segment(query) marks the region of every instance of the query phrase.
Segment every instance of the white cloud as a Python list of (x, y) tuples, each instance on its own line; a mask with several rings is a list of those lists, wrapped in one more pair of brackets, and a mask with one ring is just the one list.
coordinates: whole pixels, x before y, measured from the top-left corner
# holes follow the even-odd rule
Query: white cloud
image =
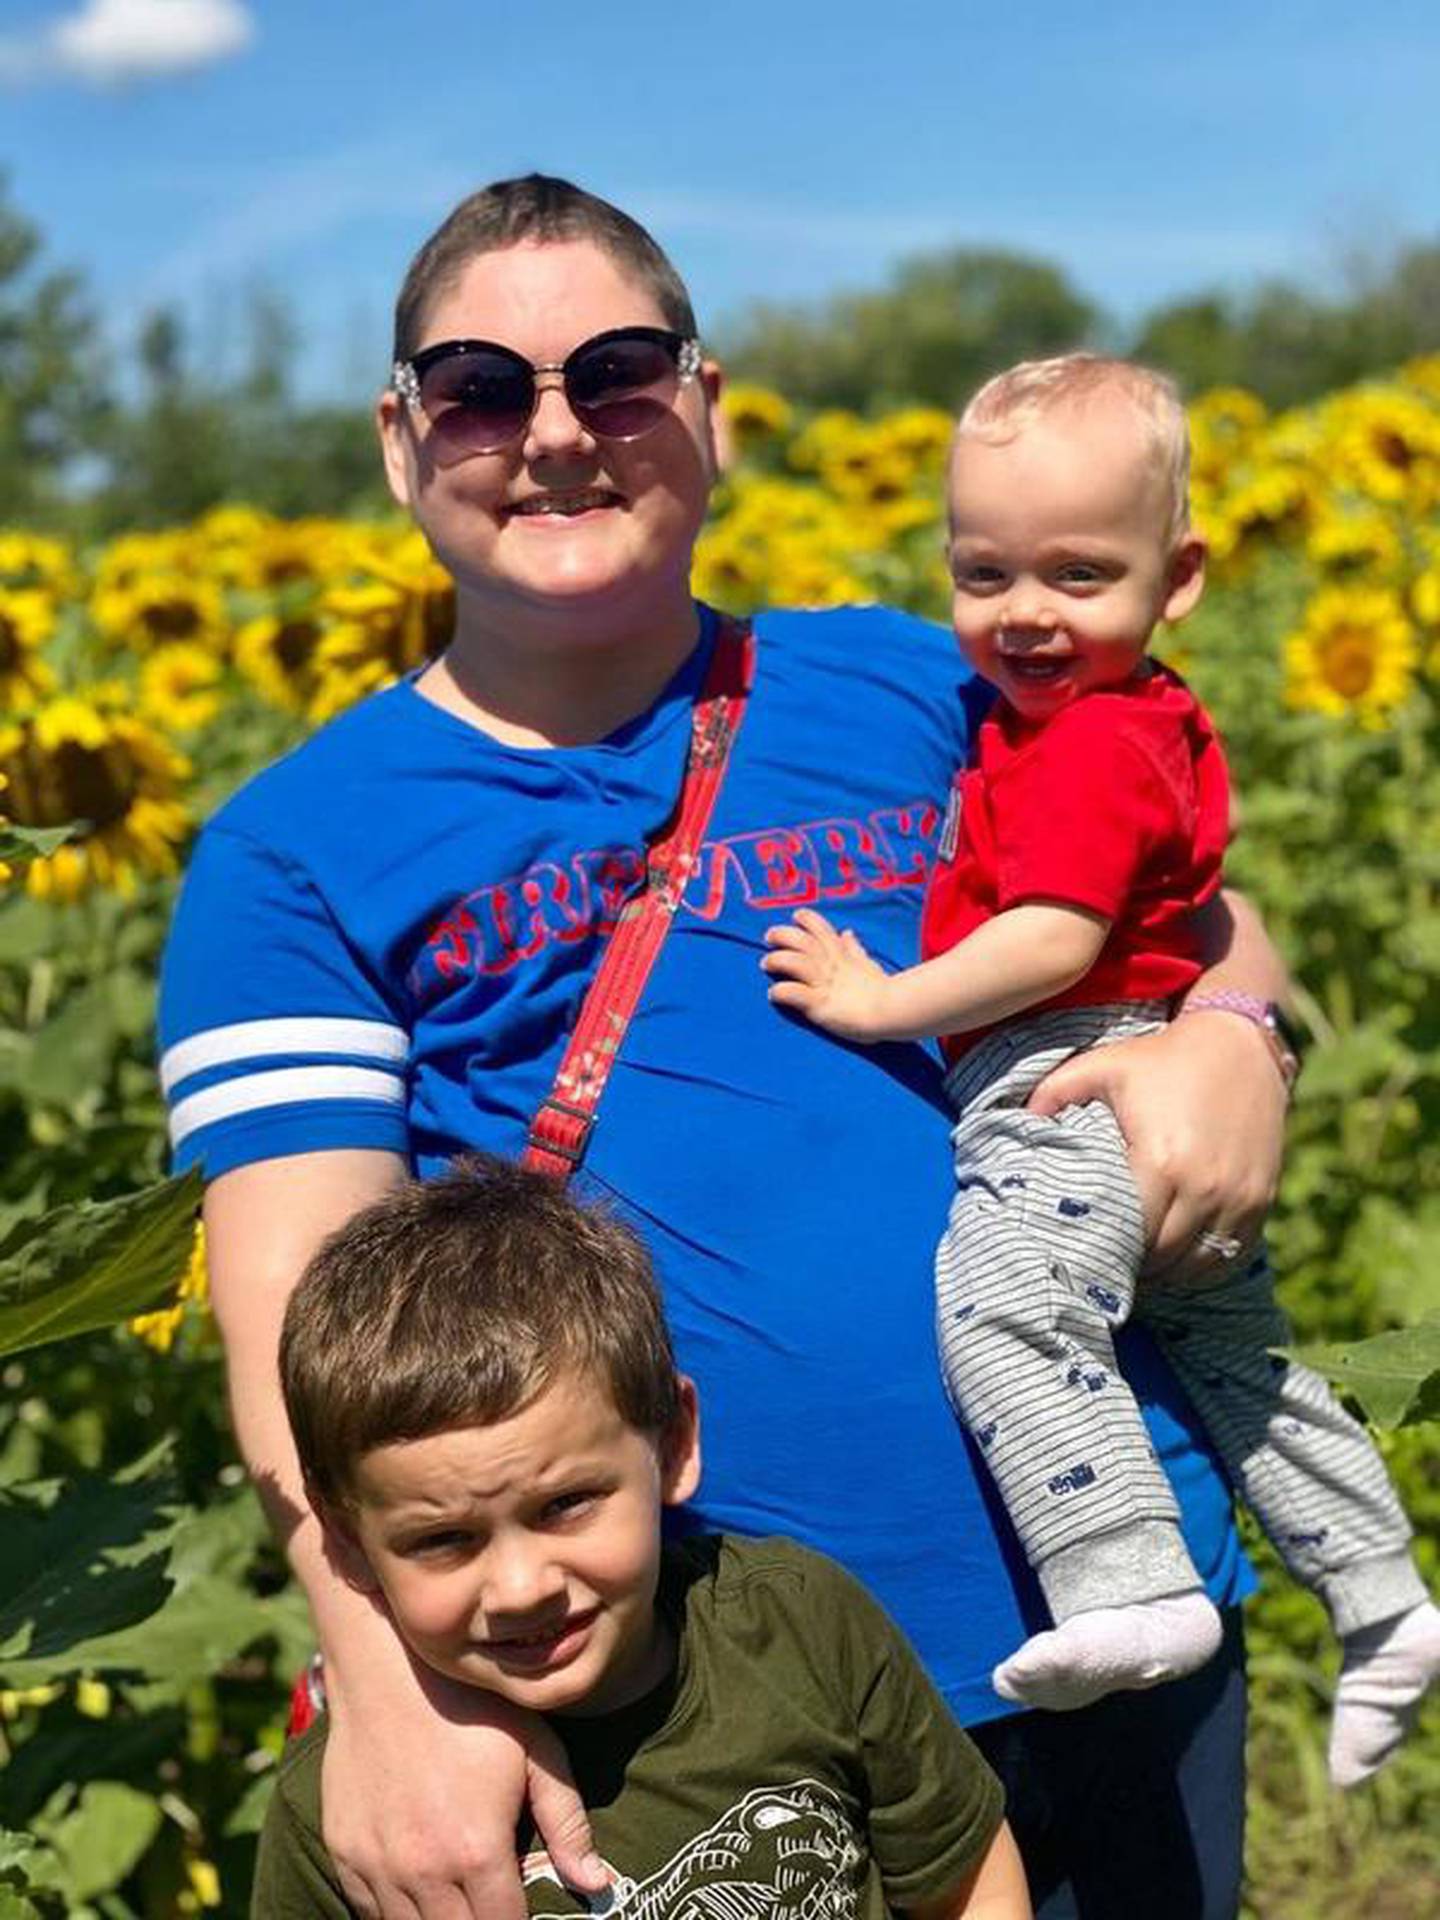
[(87, 0), (82, 7), (26, 34), (0, 38), (0, 81), (23, 85), (57, 77), (102, 85), (170, 77), (201, 68), (240, 53), (254, 37), (254, 20), (244, 0)]

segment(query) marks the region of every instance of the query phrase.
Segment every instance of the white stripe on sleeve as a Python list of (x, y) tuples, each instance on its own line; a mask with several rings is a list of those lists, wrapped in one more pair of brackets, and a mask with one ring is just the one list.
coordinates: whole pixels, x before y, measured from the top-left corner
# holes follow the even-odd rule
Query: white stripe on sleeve
[(404, 1028), (386, 1023), (356, 1018), (324, 1017), (288, 1017), (253, 1020), (202, 1031), (166, 1049), (160, 1068), (162, 1087), (167, 1096), (175, 1086), (199, 1071), (265, 1056), (321, 1054), (340, 1054), (404, 1063), (410, 1042)]
[(176, 1148), (197, 1129), (237, 1115), (273, 1107), (321, 1101), (378, 1101), (402, 1107), (405, 1096), (404, 1082), (398, 1075), (381, 1070), (336, 1065), (280, 1069), (252, 1074), (203, 1089), (177, 1103), (170, 1116), (171, 1144)]

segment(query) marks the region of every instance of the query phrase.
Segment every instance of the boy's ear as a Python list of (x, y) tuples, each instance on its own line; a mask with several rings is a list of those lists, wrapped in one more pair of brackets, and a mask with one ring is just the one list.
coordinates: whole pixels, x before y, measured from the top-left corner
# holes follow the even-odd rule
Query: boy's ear
[(373, 1571), (355, 1529), (353, 1516), (345, 1509), (333, 1506), (317, 1496), (312, 1488), (307, 1487), (307, 1496), (322, 1530), (323, 1548), (327, 1561), (347, 1584), (358, 1591), (372, 1594), (380, 1592), (380, 1584)]
[(678, 1380), (680, 1404), (675, 1418), (660, 1440), (661, 1492), (664, 1505), (679, 1505), (692, 1496), (700, 1484), (701, 1466), (698, 1397), (694, 1383), (688, 1376), (680, 1375)]
[(1162, 606), (1160, 617), (1165, 622), (1174, 623), (1184, 619), (1197, 604), (1204, 587), (1208, 549), (1205, 539), (1193, 530), (1186, 532), (1171, 558), (1166, 598)]

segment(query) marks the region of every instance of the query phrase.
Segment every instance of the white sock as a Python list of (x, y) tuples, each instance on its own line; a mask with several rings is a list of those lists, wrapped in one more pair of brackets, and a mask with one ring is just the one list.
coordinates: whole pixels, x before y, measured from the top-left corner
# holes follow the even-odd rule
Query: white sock
[(1427, 1601), (1390, 1620), (1343, 1637), (1344, 1658), (1335, 1696), (1328, 1755), (1329, 1772), (1332, 1784), (1346, 1789), (1365, 1779), (1382, 1766), (1403, 1739), (1429, 1686), (1440, 1672), (1440, 1609)]
[(1001, 1697), (1021, 1705), (1059, 1711), (1080, 1708), (1113, 1691), (1148, 1688), (1195, 1671), (1213, 1656), (1222, 1641), (1220, 1614), (1201, 1590), (1149, 1602), (1078, 1612), (1055, 1629), (1033, 1636), (995, 1670), (991, 1681)]

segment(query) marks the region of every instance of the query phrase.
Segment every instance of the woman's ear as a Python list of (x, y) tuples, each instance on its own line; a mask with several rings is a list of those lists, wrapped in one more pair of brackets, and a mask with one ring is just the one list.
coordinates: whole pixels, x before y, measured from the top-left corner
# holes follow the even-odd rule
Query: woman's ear
[(374, 417), (380, 443), (385, 474), (392, 496), (400, 506), (409, 509), (413, 503), (413, 454), (406, 415), (407, 402), (392, 388), (386, 387), (377, 400)]

